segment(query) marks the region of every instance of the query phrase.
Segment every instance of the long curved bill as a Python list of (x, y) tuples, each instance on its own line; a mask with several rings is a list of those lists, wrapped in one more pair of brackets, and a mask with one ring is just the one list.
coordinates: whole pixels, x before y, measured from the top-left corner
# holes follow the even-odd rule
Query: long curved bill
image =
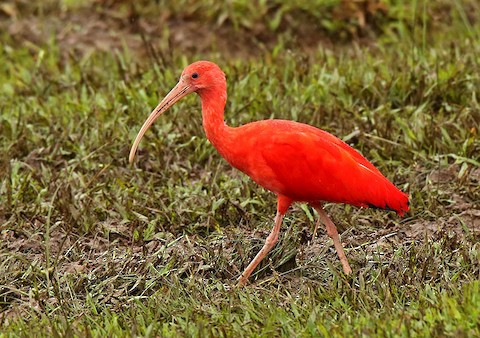
[(151, 113), (147, 119), (144, 123), (135, 140), (132, 146), (129, 156), (129, 162), (132, 163), (134, 159), (138, 146), (141, 140), (145, 133), (157, 118), (177, 102), (182, 98), (195, 90), (192, 86), (186, 83), (181, 79), (176, 86), (170, 91)]

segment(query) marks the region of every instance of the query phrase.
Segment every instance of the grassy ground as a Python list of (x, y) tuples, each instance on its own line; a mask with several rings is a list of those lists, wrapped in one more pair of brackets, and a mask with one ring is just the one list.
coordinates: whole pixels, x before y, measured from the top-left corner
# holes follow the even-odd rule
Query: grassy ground
[[(181, 4), (140, 2), (133, 6), (123, 1), (84, 1), (2, 2), (0, 10), (0, 336), (336, 336), (480, 336), (480, 130), (480, 7), (476, 1), (352, 2), (322, 1), (299, 3), (234, 1), (223, 7), (212, 1), (182, 0)], [(229, 91), (226, 119), (231, 126), (271, 117), (291, 119), (314, 125), (340, 136), (366, 156), (399, 187), (411, 195), (411, 210), (403, 219), (387, 212), (331, 204), (326, 209), (338, 226), (354, 275), (344, 276), (332, 244), (324, 232), (312, 239), (315, 212), (299, 204), (286, 217), (279, 243), (243, 289), (235, 286), (236, 278), (260, 248), (271, 229), (276, 198), (227, 165), (203, 136), (198, 97), (189, 97), (155, 123), (142, 142), (135, 167), (127, 164), (128, 149), (146, 116), (175, 83), (184, 65), (201, 58), (216, 61), (227, 72)]]

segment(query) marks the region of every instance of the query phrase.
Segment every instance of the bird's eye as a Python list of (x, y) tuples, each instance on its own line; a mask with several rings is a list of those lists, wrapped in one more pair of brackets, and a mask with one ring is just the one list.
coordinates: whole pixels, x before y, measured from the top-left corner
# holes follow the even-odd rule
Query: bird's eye
[(193, 73), (192, 76), (192, 78), (196, 79), (196, 77), (197, 79), (199, 75), (198, 74), (198, 73)]

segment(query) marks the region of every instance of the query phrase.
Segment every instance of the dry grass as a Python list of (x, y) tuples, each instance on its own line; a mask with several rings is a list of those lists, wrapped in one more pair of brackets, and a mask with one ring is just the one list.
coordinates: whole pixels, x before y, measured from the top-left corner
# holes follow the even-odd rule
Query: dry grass
[[(478, 5), (475, 1), (398, 4), (392, 1), (365, 1), (362, 8), (339, 7), (321, 2), (289, 7), (278, 2), (255, 6), (241, 0), (232, 8), (184, 0), (184, 10), (165, 3), (163, 9), (147, 2), (134, 7), (118, 0), (77, 3), (46, 1), (33, 6), (21, 1), (10, 1), (0, 6), (3, 17), (0, 54), (0, 323), (0, 334), (11, 336), (104, 336), (108, 335), (175, 336), (260, 336), (264, 335), (307, 336), (390, 335), (479, 336), (480, 282), (480, 157), (479, 124), (480, 52), (478, 44)], [(286, 219), (280, 242), (252, 277), (253, 284), (244, 289), (235, 288), (235, 280), (262, 245), (271, 228), (275, 198), (226, 164), (203, 136), (197, 98), (189, 98), (158, 121), (143, 141), (136, 168), (126, 164), (130, 144), (147, 113), (175, 82), (183, 66), (199, 58), (216, 60), (228, 74), (229, 96), (226, 117), (231, 126), (269, 117), (299, 120), (341, 135), (411, 196), (412, 209), (404, 219), (389, 213), (340, 205), (326, 206), (340, 230), (355, 276), (345, 277), (326, 233), (312, 239), (314, 211), (297, 204)]]

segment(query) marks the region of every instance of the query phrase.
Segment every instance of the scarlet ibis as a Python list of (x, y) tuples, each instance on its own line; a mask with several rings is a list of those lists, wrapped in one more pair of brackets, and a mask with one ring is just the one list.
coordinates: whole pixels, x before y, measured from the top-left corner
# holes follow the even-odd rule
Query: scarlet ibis
[(309, 125), (287, 120), (265, 120), (253, 122), (239, 127), (228, 127), (224, 121), (224, 110), (227, 98), (225, 73), (214, 63), (206, 61), (198, 61), (186, 67), (183, 71), (177, 84), (155, 108), (144, 123), (132, 146), (128, 161), (133, 162), (136, 151), (144, 134), (156, 119), (179, 100), (194, 91), (201, 97), (203, 126), (208, 139), (223, 157), (234, 167), (245, 173), (261, 186), (277, 194), (277, 211), (272, 232), (268, 236), (264, 245), (239, 278), (239, 284), (244, 286), (255, 268), (277, 242), (283, 218), (293, 201), (307, 203), (317, 210), (319, 217), (314, 230), (315, 235), (320, 221), (324, 222), (328, 234), (332, 239), (345, 274), (352, 272), (342, 246), (336, 227), (323, 209), (323, 202), (345, 203), (361, 207), (372, 207), (396, 211), (401, 217), (409, 208), (409, 196), (398, 189), (374, 166), (358, 152), (341, 140), (329, 133)]

